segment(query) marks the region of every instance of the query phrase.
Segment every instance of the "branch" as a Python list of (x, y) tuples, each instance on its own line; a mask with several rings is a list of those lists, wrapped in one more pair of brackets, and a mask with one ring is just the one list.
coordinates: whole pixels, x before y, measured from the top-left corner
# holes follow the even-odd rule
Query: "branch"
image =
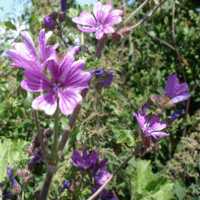
[(105, 182), (92, 196), (87, 199), (88, 200), (93, 200), (97, 198), (95, 197), (99, 197), (98, 196), (104, 189), (111, 180), (112, 180), (113, 176), (112, 174)]
[(133, 17), (137, 14), (137, 12), (141, 9), (147, 4), (149, 0), (145, 0), (142, 4), (131, 13), (127, 18), (127, 19), (124, 20), (124, 24), (128, 23), (132, 18)]
[(159, 8), (168, 0), (163, 0), (157, 5), (148, 13), (140, 20), (134, 25), (129, 27), (129, 29), (128, 27), (129, 31), (132, 31), (133, 30), (144, 23), (145, 22), (150, 19), (157, 10)]
[(152, 39), (159, 42), (161, 44), (162, 44), (166, 46), (172, 50), (176, 52), (176, 51), (175, 47), (166, 41), (159, 38), (155, 36), (153, 36), (147, 32), (145, 31), (146, 34)]

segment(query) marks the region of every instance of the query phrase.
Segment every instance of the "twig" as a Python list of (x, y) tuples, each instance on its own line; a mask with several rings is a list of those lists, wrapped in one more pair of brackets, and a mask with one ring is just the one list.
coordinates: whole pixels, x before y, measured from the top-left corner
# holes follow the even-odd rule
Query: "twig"
[(161, 44), (165, 45), (166, 46), (172, 50), (176, 52), (176, 51), (175, 47), (166, 41), (159, 38), (155, 36), (153, 36), (147, 32), (145, 31), (146, 34), (151, 38), (156, 41), (157, 41)]
[(145, 0), (142, 4), (131, 13), (127, 18), (127, 19), (124, 20), (124, 24), (128, 23), (137, 13), (140, 9), (141, 9), (147, 4), (149, 0)]
[(95, 197), (99, 197), (98, 196), (104, 189), (111, 180), (112, 180), (113, 176), (112, 174), (104, 183), (94, 194), (87, 199), (88, 200), (93, 200), (97, 198)]
[(148, 20), (149, 20), (149, 18), (153, 16), (153, 15), (157, 10), (157, 9), (161, 7), (163, 3), (164, 3), (168, 0), (164, 0), (162, 1), (157, 5), (148, 13), (140, 20), (134, 25), (129, 27), (129, 29), (128, 27), (129, 31), (133, 30), (139, 26), (141, 25)]

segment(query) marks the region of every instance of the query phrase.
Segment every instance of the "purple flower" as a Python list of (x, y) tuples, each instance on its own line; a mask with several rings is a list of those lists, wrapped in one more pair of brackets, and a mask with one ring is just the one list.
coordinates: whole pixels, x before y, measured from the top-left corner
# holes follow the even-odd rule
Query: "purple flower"
[(168, 76), (167, 81), (165, 88), (165, 95), (170, 98), (172, 103), (175, 104), (186, 100), (190, 97), (188, 84), (186, 82), (182, 83), (180, 83), (178, 78), (176, 74), (173, 74)]
[(56, 110), (58, 105), (62, 113), (67, 116), (71, 114), (75, 108), (82, 100), (81, 91), (88, 88), (91, 75), (89, 72), (82, 71), (86, 63), (82, 60), (75, 61), (74, 55), (76, 51), (71, 51), (65, 55), (65, 57), (60, 61), (56, 55), (54, 47), (47, 46), (45, 36), (45, 32), (42, 30), (39, 37), (40, 54), (38, 57), (34, 47), (32, 41), (30, 37), (26, 35), (24, 38), (24, 49), (18, 50), (20, 49), (12, 50), (8, 51), (8, 55), (13, 61), (16, 66), (21, 67), (25, 69), (24, 74), (24, 79), (21, 83), (21, 87), (25, 90), (29, 92), (38, 93), (36, 92), (43, 93), (33, 100), (32, 105), (33, 109), (39, 110), (43, 110), (46, 114), (50, 115), (54, 114)]
[(75, 150), (72, 155), (72, 164), (76, 167), (82, 170), (88, 170), (90, 168), (94, 167), (97, 162), (99, 158), (98, 153), (95, 151), (87, 152), (89, 151), (85, 150), (82, 152)]
[(181, 110), (177, 110), (173, 112), (169, 118), (169, 119), (173, 121), (185, 114), (185, 110), (183, 109), (179, 109)]
[(84, 65), (85, 67), (85, 62), (82, 60), (75, 61), (74, 57), (70, 54), (65, 56), (65, 57), (61, 63), (58, 63), (54, 58), (46, 62), (46, 67), (43, 71), (35, 70), (29, 70), (25, 71), (24, 75), (25, 79), (21, 83), (22, 88), (29, 92), (42, 92), (42, 95), (33, 100), (32, 105), (33, 109), (39, 110), (43, 110), (46, 114), (50, 115), (54, 114), (57, 108), (57, 104), (63, 114), (67, 116), (71, 114), (74, 110), (77, 105), (82, 101), (81, 91), (89, 87), (89, 82), (92, 75), (88, 72), (83, 71)]
[(61, 10), (61, 11), (65, 13), (67, 9), (67, 0), (60, 0)]
[(95, 181), (96, 184), (100, 186), (104, 184), (107, 180), (108, 179), (111, 177), (111, 173), (109, 173), (106, 169), (102, 169), (100, 168), (96, 173), (94, 177)]
[(12, 61), (13, 66), (25, 69), (26, 70), (42, 70), (45, 66), (48, 59), (57, 57), (56, 56), (56, 46), (52, 46), (47, 44), (47, 41), (50, 35), (45, 33), (45, 29), (42, 29), (39, 34), (38, 43), (39, 41), (39, 49), (36, 49), (36, 48), (31, 37), (27, 32), (24, 32), (20, 35), (22, 35), (23, 43), (15, 43), (15, 49), (7, 51), (7, 55)]
[(168, 125), (164, 122), (160, 120), (159, 116), (155, 115), (147, 115), (146, 112), (146, 107), (141, 108), (138, 112), (134, 113), (134, 117), (135, 117), (141, 130), (142, 130), (142, 137), (143, 141), (146, 146), (149, 146), (151, 142), (155, 142), (169, 135), (169, 134), (163, 131), (167, 126)]
[(114, 193), (112, 191), (104, 190), (101, 194), (101, 200), (118, 200), (118, 199)]
[[(104, 189), (100, 194), (99, 196), (101, 200), (118, 200), (117, 196), (111, 191)], [(95, 193), (98, 189), (98, 188), (96, 185), (93, 189), (92, 187), (92, 192)]]
[(12, 168), (8, 167), (7, 170), (7, 176), (12, 187), (12, 190), (14, 194), (17, 194), (21, 192), (21, 188), (14, 175), (13, 170)]
[(7, 176), (9, 180), (13, 180), (14, 176), (13, 169), (11, 167), (7, 167)]
[(113, 72), (111, 71), (106, 70), (102, 68), (98, 68), (100, 69), (97, 69), (92, 72), (96, 79), (96, 87), (98, 88), (109, 87), (112, 83), (114, 76), (113, 77)]
[(52, 30), (55, 29), (56, 25), (56, 21), (54, 17), (51, 15), (47, 15), (49, 16), (45, 16), (43, 21), (44, 27), (50, 29), (48, 30)]
[(70, 186), (70, 182), (68, 180), (64, 180), (63, 183), (63, 187), (64, 189), (68, 189)]
[(97, 2), (94, 7), (93, 9), (93, 13), (83, 12), (81, 13), (79, 17), (77, 17), (73, 18), (73, 22), (75, 22), (76, 23), (79, 30), (83, 32), (87, 32), (89, 33), (94, 32), (96, 36), (96, 39), (100, 40), (101, 39), (106, 35), (110, 33), (114, 33), (115, 32), (113, 27), (114, 25), (119, 23), (122, 21), (122, 17), (121, 16), (123, 12), (121, 11), (123, 10), (113, 9), (111, 4), (107, 4), (103, 5), (101, 2)]
[(29, 170), (32, 170), (37, 166), (43, 163), (43, 157), (41, 151), (42, 150), (38, 150), (36, 149), (33, 154), (30, 161), (29, 160), (28, 166)]

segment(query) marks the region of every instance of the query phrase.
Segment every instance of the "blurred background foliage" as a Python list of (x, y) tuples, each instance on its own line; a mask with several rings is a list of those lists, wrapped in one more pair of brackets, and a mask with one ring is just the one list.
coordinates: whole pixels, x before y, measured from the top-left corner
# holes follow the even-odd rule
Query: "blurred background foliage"
[[(137, 126), (131, 115), (153, 94), (159, 94), (164, 86), (166, 78), (169, 74), (176, 72), (181, 78), (189, 83), (192, 99), (182, 106), (186, 109), (186, 114), (175, 122), (169, 129), (170, 137), (164, 141), (162, 141), (155, 151), (144, 156), (142, 160), (132, 159), (129, 163), (113, 181), (110, 187), (118, 195), (121, 200), (133, 199), (138, 200), (174, 200), (199, 200), (200, 194), (200, 130), (199, 126), (200, 114), (199, 108), (200, 104), (200, 53), (200, 14), (198, 9), (199, 1), (191, 0), (168, 0), (156, 11), (152, 17), (126, 35), (116, 40), (115, 38), (108, 40), (105, 47), (100, 61), (93, 57), (95, 40), (87, 35), (81, 35), (70, 21), (70, 17), (75, 16), (82, 10), (92, 8), (87, 5), (81, 6), (71, 0), (68, 4), (68, 18), (62, 23), (63, 31), (63, 37), (69, 47), (74, 43), (81, 43), (87, 46), (89, 52), (84, 52), (79, 56), (87, 60), (87, 68), (105, 67), (111, 69), (115, 72), (115, 78), (112, 87), (104, 90), (100, 93), (92, 87), (84, 103), (83, 108), (76, 127), (68, 144), (65, 157), (64, 164), (55, 178), (54, 184), (51, 191), (50, 199), (73, 199), (72, 195), (67, 191), (61, 194), (58, 189), (64, 179), (73, 179), (76, 174), (70, 163), (69, 158), (72, 148), (83, 148), (98, 149), (103, 157), (109, 160), (110, 172), (123, 161), (137, 142)], [(33, 97), (22, 90), (19, 83), (23, 75), (17, 70), (12, 69), (9, 62), (5, 57), (5, 51), (12, 46), (13, 42), (20, 40), (19, 34), (23, 30), (30, 30), (36, 42), (38, 33), (42, 26), (43, 17), (54, 11), (58, 13), (60, 9), (59, 1), (47, 0), (32, 0), (30, 4), (19, 17), (15, 18), (10, 17), (0, 23), (0, 105), (0, 128), (1, 148), (5, 147), (6, 141), (15, 141), (20, 139), (22, 144), (30, 143), (37, 130), (33, 122), (33, 114), (31, 108), (31, 102)], [(125, 1), (113, 0), (114, 5), (123, 9), (125, 18), (144, 1), (139, 0), (133, 1)], [(160, 1), (152, 0), (131, 20), (128, 25), (133, 25), (155, 6)], [(85, 200), (90, 194), (91, 189), (85, 176), (81, 188), (76, 195), (76, 199)], [(34, 193), (38, 188), (43, 175), (34, 178), (35, 183), (31, 187), (25, 186), (25, 199), (33, 199)], [(41, 113), (40, 119), (42, 128), (51, 127), (51, 120)], [(51, 42), (58, 42), (60, 46), (59, 51), (66, 52), (66, 48), (61, 39), (55, 33)], [(0, 166), (5, 166), (2, 161), (8, 163), (7, 159), (1, 159)], [(63, 116), (62, 125), (66, 125), (67, 121)], [(17, 156), (18, 161), (27, 158)], [(18, 145), (20, 153), (23, 145)]]

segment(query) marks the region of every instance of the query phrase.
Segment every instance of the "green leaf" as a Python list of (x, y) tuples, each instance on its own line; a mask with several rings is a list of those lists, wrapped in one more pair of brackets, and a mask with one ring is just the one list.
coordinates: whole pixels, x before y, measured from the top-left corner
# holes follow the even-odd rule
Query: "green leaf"
[(152, 171), (152, 167), (150, 161), (140, 160), (131, 160), (127, 169), (127, 172), (129, 177), (129, 181), (131, 196), (131, 200), (135, 199), (140, 200), (172, 200), (174, 195), (173, 192), (173, 188), (174, 184), (170, 182), (161, 176), (159, 173), (155, 174)]
[(119, 129), (112, 127), (112, 131), (114, 132), (114, 136), (116, 140), (117, 143), (120, 144), (126, 144), (130, 146), (134, 146), (135, 142), (132, 131), (131, 130)]
[(8, 165), (15, 166), (17, 162), (18, 162), (27, 158), (27, 156), (24, 151), (24, 149), (27, 144), (27, 142), (22, 140), (16, 140), (6, 139), (4, 138), (0, 143), (0, 180), (2, 182), (6, 175), (6, 170), (8, 166)]
[(16, 26), (10, 21), (8, 21), (4, 22), (4, 23), (7, 29), (16, 30)]

